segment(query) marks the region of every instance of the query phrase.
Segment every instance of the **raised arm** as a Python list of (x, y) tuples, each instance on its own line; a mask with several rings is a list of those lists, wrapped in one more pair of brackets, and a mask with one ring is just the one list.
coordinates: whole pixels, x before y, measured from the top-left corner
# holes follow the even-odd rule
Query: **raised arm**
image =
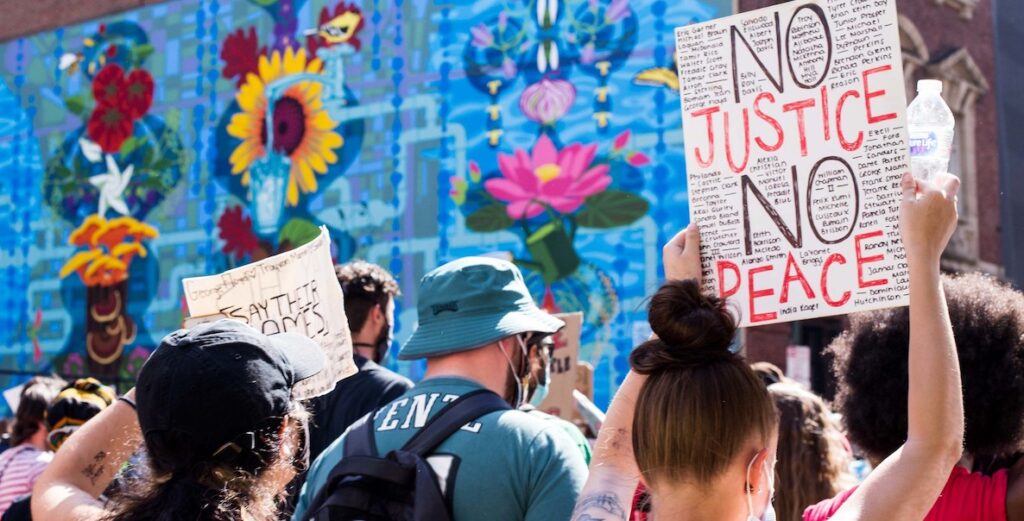
[[(88, 521), (103, 519), (107, 514), (103, 504), (98, 498), (110, 483), (122, 465), (135, 452), (142, 440), (135, 410), (119, 399), (82, 426), (65, 441), (51, 463), (37, 481), (34, 488), (31, 506), (33, 518), (37, 520)], [(134, 388), (126, 396), (134, 401)]]
[(910, 320), (908, 426), (907, 441), (902, 447), (883, 461), (835, 515), (834, 520), (923, 519), (939, 496), (962, 452), (964, 426), (960, 371), (952, 330), (940, 279), (939, 258), (955, 228), (957, 220), (956, 197), (960, 181), (947, 173), (938, 177), (933, 184), (917, 180), (908, 174), (902, 179), (901, 230), (910, 272)]
[[(632, 430), (635, 406), (646, 377), (630, 371), (612, 401), (596, 442), (587, 480), (574, 509), (572, 521), (599, 519), (610, 521), (628, 521), (640, 474), (634, 456), (632, 442)], [(699, 232), (694, 224), (676, 235), (663, 249), (666, 280), (701, 279)]]

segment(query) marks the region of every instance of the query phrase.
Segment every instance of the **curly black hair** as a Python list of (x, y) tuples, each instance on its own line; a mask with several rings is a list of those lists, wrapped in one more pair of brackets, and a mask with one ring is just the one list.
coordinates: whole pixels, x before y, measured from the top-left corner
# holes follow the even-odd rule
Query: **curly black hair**
[(368, 316), (370, 309), (377, 305), (384, 307), (390, 299), (397, 297), (401, 294), (398, 284), (390, 273), (381, 266), (360, 260), (356, 260), (345, 264), (335, 266), (336, 275), (343, 291), (345, 302), (345, 311), (351, 332), (357, 332), (362, 328)]
[[(965, 450), (976, 456), (1001, 456), (1020, 450), (1024, 439), (1024, 294), (987, 276), (976, 274), (943, 276), (943, 284), (961, 367), (965, 416)], [(852, 314), (848, 329), (833, 341), (827, 351), (834, 357), (832, 369), (837, 381), (836, 409), (842, 414), (849, 438), (874, 459), (882, 459), (895, 451), (906, 441), (907, 421), (909, 325), (908, 307)]]

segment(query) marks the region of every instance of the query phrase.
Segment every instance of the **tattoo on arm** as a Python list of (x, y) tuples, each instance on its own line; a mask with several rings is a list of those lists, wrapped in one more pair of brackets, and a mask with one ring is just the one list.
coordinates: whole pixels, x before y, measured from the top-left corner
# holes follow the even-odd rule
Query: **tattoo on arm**
[(628, 521), (628, 512), (624, 510), (619, 499), (615, 494), (598, 492), (587, 496), (579, 500), (573, 512), (572, 521)]
[(92, 485), (96, 485), (96, 482), (103, 473), (105, 469), (103, 462), (107, 456), (107, 452), (100, 451), (94, 455), (92, 462), (87, 465), (82, 471), (82, 474), (89, 479)]

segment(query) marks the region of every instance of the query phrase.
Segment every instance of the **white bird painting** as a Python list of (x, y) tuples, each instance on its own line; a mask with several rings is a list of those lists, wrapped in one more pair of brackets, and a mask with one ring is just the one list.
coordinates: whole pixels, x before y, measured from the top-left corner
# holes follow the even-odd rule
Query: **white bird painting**
[(99, 191), (99, 215), (104, 217), (108, 208), (126, 216), (130, 214), (123, 197), (124, 191), (127, 187), (132, 177), (134, 165), (129, 165), (122, 171), (116, 162), (113, 155), (106, 155), (107, 172), (89, 178), (90, 183), (97, 187)]

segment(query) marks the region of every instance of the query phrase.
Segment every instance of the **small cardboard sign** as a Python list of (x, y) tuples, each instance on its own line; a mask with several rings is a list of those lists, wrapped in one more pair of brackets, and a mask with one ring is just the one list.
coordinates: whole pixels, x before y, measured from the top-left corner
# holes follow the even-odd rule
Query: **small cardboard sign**
[(576, 388), (578, 377), (577, 363), (579, 358), (583, 317), (582, 313), (555, 314), (555, 316), (565, 322), (565, 327), (554, 336), (554, 344), (551, 356), (549, 394), (538, 409), (566, 420), (573, 421), (579, 418), (572, 391)]
[(22, 384), (7, 389), (3, 391), (4, 398), (11, 410), (12, 414), (17, 412), (18, 407), (20, 403), (21, 394), (24, 389), (26, 384)]
[(183, 285), (189, 311), (193, 316), (185, 321), (186, 328), (220, 318), (239, 320), (268, 335), (286, 332), (301, 334), (319, 343), (326, 358), (325, 368), (320, 374), (297, 385), (292, 393), (299, 399), (306, 399), (321, 395), (333, 389), (336, 382), (357, 372), (352, 356), (352, 342), (343, 303), (343, 294), (336, 277), (330, 251), (330, 238), (326, 228), (322, 227), (320, 235), (309, 243), (284, 253), (216, 275), (183, 279)]
[(812, 0), (789, 3), (675, 29), (691, 220), (700, 226), (704, 282), (738, 309), (741, 326), (759, 325), (905, 305), (909, 298), (908, 274), (899, 229), (900, 177), (910, 170), (907, 142), (905, 89), (895, 0)]

